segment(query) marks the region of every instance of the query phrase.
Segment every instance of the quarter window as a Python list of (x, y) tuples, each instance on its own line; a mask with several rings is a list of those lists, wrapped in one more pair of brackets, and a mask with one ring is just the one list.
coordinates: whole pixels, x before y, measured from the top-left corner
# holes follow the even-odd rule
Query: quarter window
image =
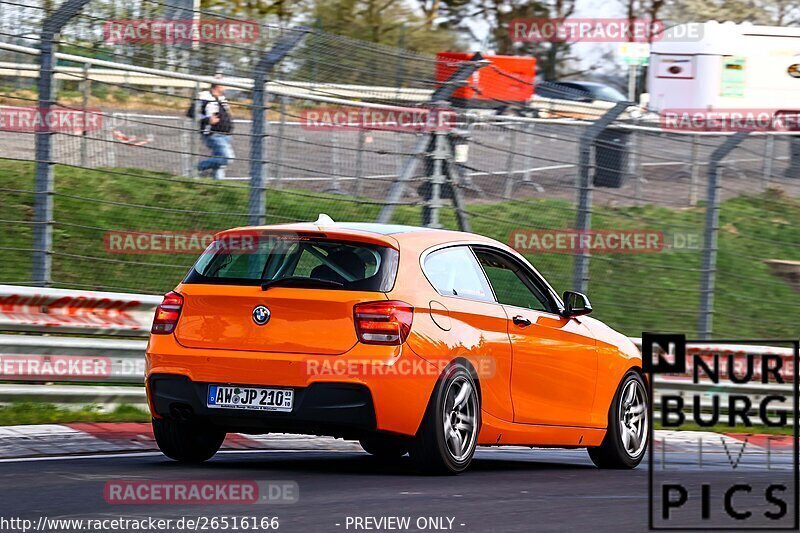
[(433, 286), (440, 294), (448, 296), (456, 296), (485, 301), (494, 301), (491, 289), (472, 251), (466, 245), (442, 249), (431, 253), (426, 258), (424, 264), (424, 271)]

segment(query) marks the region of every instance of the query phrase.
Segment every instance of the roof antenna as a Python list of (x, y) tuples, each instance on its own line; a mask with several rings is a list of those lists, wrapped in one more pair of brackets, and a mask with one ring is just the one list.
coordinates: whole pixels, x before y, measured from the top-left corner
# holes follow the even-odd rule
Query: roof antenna
[(317, 219), (314, 223), (317, 227), (334, 225), (335, 221), (331, 217), (324, 213), (320, 213)]

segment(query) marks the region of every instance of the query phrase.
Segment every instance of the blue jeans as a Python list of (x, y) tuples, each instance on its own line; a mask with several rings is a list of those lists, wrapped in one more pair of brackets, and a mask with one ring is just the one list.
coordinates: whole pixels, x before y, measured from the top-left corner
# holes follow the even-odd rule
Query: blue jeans
[(234, 159), (234, 154), (229, 135), (217, 133), (213, 133), (201, 136), (204, 143), (212, 151), (212, 157), (199, 162), (198, 169), (202, 171), (214, 169), (214, 177), (218, 178), (221, 177), (220, 169), (228, 165), (230, 159)]

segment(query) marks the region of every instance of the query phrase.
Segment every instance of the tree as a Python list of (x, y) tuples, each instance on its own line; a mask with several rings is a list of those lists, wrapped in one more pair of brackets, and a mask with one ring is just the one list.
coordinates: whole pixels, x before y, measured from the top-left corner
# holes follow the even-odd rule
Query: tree
[(481, 41), (479, 32), (488, 26), (489, 32), (485, 41), (485, 48), (499, 54), (520, 55), (531, 55), (537, 57), (540, 73), (547, 81), (575, 74), (577, 66), (577, 58), (572, 55), (572, 44), (563, 42), (516, 42), (512, 39), (511, 24), (514, 19), (568, 19), (575, 13), (576, 0), (441, 0), (439, 14), (445, 20), (444, 24), (468, 35), (475, 41)]
[(250, 17), (265, 22), (273, 21), (282, 24), (288, 24), (294, 22), (306, 10), (310, 8), (309, 2), (302, 0), (201, 0), (201, 10), (222, 11), (228, 16), (239, 17)]
[(460, 43), (456, 33), (447, 29), (436, 27), (429, 15), (420, 16), (406, 0), (315, 0), (312, 17), (313, 25), (327, 32), (346, 36), (370, 42), (402, 47), (411, 50), (426, 53), (433, 53), (458, 47)]
[[(662, 12), (666, 5), (666, 0), (620, 0), (625, 10), (626, 18), (631, 22), (637, 19), (641, 19), (654, 22), (659, 21)], [(651, 34), (649, 40), (652, 42), (654, 35)]]

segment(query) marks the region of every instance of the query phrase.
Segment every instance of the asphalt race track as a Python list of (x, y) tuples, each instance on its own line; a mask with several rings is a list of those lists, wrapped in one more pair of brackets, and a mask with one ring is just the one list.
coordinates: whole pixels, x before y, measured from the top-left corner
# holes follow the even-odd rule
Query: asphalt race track
[[(0, 462), (0, 499), (5, 515), (38, 520), (40, 516), (67, 518), (155, 517), (176, 519), (185, 516), (278, 516), (281, 531), (363, 531), (368, 529), (354, 527), (353, 517), (410, 516), (410, 531), (421, 531), (414, 525), (417, 518), (446, 517), (441, 528), (430, 527), (421, 530), (484, 531), (646, 531), (648, 522), (648, 471), (645, 463), (633, 471), (605, 471), (594, 468), (584, 450), (563, 450), (479, 449), (470, 471), (457, 477), (422, 477), (411, 474), (408, 458), (389, 466), (359, 451), (224, 451), (203, 466), (181, 466), (154, 452), (86, 457), (8, 460)], [(290, 480), (298, 483), (298, 502), (284, 505), (116, 505), (108, 504), (103, 495), (106, 481), (133, 480)], [(696, 469), (694, 454), (676, 451), (669, 456), (670, 472), (686, 482), (730, 483), (731, 470), (725, 453), (704, 458), (702, 469)], [(735, 477), (755, 484), (791, 474), (791, 456), (781, 455), (768, 471), (755, 465), (740, 464)], [(747, 506), (747, 497), (736, 498), (739, 505)]]

